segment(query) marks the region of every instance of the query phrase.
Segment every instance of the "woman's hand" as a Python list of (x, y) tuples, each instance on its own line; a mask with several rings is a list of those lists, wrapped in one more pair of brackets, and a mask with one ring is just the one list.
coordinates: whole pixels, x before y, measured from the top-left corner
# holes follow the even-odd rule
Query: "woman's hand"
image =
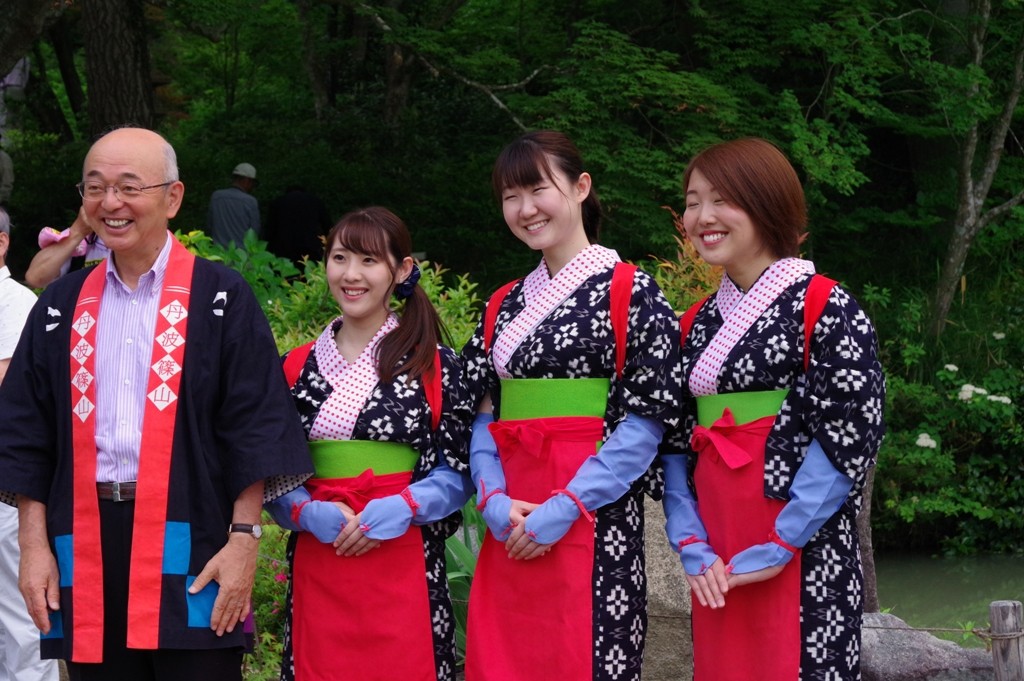
[(533, 541), (525, 532), (525, 521), (527, 516), (540, 505), (533, 503), (513, 499), (509, 515), (513, 530), (504, 544), (510, 558), (520, 560), (528, 560), (544, 554), (551, 548), (551, 544), (543, 545)]
[(703, 606), (714, 609), (725, 606), (725, 596), (732, 584), (731, 577), (727, 573), (726, 567), (722, 559), (718, 558), (702, 575), (692, 575), (686, 574), (686, 579), (698, 601)]
[(751, 572), (738, 574), (734, 573), (728, 575), (728, 584), (730, 588), (758, 582), (766, 581), (775, 577), (784, 569), (785, 565), (778, 565)]
[[(361, 514), (350, 516), (346, 514), (348, 522), (336, 539), (333, 544), (337, 555), (349, 557), (362, 555), (379, 546), (381, 542), (365, 536), (361, 528)], [(350, 507), (347, 512), (351, 513)]]

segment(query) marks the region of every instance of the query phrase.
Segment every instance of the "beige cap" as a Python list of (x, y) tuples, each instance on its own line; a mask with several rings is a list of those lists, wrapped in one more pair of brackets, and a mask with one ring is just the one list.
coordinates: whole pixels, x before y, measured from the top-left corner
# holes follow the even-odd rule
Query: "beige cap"
[(252, 179), (256, 179), (256, 168), (251, 164), (245, 162), (237, 164), (232, 172), (232, 176), (247, 178)]

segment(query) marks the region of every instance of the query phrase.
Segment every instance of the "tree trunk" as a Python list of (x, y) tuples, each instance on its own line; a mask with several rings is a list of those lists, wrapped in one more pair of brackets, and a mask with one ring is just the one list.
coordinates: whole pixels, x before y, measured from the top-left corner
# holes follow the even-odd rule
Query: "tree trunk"
[[(391, 127), (395, 126), (405, 109), (408, 101), (412, 78), (412, 69), (416, 60), (414, 54), (400, 43), (386, 46), (384, 54), (385, 61), (386, 91), (384, 106), (383, 120), (385, 125)], [(389, 0), (387, 6), (391, 9), (401, 11), (404, 0)]]
[[(958, 163), (957, 211), (953, 232), (937, 285), (931, 323), (932, 334), (938, 338), (944, 329), (956, 290), (961, 281), (964, 265), (972, 243), (977, 234), (991, 222), (1007, 214), (1024, 200), (1024, 190), (995, 208), (985, 210), (985, 203), (989, 196), (1024, 85), (1024, 26), (1016, 24), (1016, 44), (1013, 54), (1013, 70), (1010, 78), (998, 74), (1009, 85), (1002, 97), (1000, 114), (993, 119), (985, 120), (975, 116), (973, 124), (961, 141)], [(968, 40), (971, 66), (983, 71), (990, 46), (987, 42), (991, 8), (991, 0), (977, 0), (971, 3), (973, 22), (969, 25)], [(980, 88), (977, 81), (969, 89), (969, 98), (976, 96)], [(987, 140), (982, 140), (981, 130), (985, 130)]]
[(82, 0), (82, 21), (86, 55), (90, 130), (95, 137), (116, 126), (127, 125), (152, 128), (154, 110), (143, 0)]
[(938, 281), (933, 311), (932, 334), (937, 337), (941, 334), (944, 329), (953, 300), (960, 285), (963, 274), (963, 270), (970, 247), (977, 230), (973, 228), (973, 224), (966, 224), (958, 219), (951, 237)]
[(43, 2), (39, 0), (0, 0), (0, 15), (3, 19), (0, 23), (0, 79), (7, 75), (18, 61), (32, 50), (33, 45), (49, 24), (56, 20), (65, 9), (65, 2)]
[(399, 45), (389, 45), (385, 51), (387, 89), (385, 98), (384, 123), (388, 126), (396, 126), (407, 104), (412, 80), (412, 71), (415, 61), (414, 55), (403, 47)]
[(59, 102), (49, 82), (46, 63), (38, 42), (32, 56), (32, 71), (25, 92), (25, 104), (36, 120), (42, 131), (57, 134), (62, 141), (69, 142), (74, 139), (74, 133), (62, 110)]
[(873, 486), (876, 468), (872, 467), (868, 472), (863, 493), (863, 506), (856, 520), (861, 552), (864, 581), (864, 611), (870, 613), (876, 613), (880, 611), (871, 530), (871, 509)]
[(85, 107), (86, 100), (80, 77), (75, 66), (74, 57), (75, 48), (67, 14), (62, 16), (49, 30), (49, 40), (54, 50), (62, 80), (70, 107), (76, 116), (82, 114)]

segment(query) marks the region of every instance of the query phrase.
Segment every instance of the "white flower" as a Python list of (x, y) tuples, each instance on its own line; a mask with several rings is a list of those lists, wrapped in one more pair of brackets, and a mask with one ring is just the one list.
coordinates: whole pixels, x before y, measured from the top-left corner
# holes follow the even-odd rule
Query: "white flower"
[(998, 402), (1006, 404), (1012, 404), (1011, 398), (1007, 396), (994, 395), (990, 395), (986, 398), (990, 401)]
[(944, 367), (945, 370), (949, 372), (954, 373), (958, 371), (958, 367), (956, 365), (952, 364), (946, 364)]
[(992, 335), (995, 340), (1001, 340), (1005, 339), (1006, 335), (1004, 332), (993, 332)]
[(961, 386), (961, 390), (956, 396), (967, 402), (971, 401), (971, 397), (973, 397), (975, 392), (978, 389), (969, 383), (965, 383), (965, 384)]
[(920, 433), (915, 444), (920, 447), (935, 449), (937, 448), (938, 444), (929, 433)]

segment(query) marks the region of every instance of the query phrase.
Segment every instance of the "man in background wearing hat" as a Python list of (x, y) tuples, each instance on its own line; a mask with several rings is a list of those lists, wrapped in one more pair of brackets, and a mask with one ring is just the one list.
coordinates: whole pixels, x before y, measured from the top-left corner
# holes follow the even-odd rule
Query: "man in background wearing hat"
[(232, 186), (224, 189), (216, 190), (211, 197), (208, 212), (206, 230), (216, 244), (227, 247), (233, 244), (241, 247), (246, 231), (253, 230), (258, 236), (260, 232), (260, 222), (258, 202), (251, 194), (257, 183), (255, 167), (248, 163), (239, 163), (232, 172)]

